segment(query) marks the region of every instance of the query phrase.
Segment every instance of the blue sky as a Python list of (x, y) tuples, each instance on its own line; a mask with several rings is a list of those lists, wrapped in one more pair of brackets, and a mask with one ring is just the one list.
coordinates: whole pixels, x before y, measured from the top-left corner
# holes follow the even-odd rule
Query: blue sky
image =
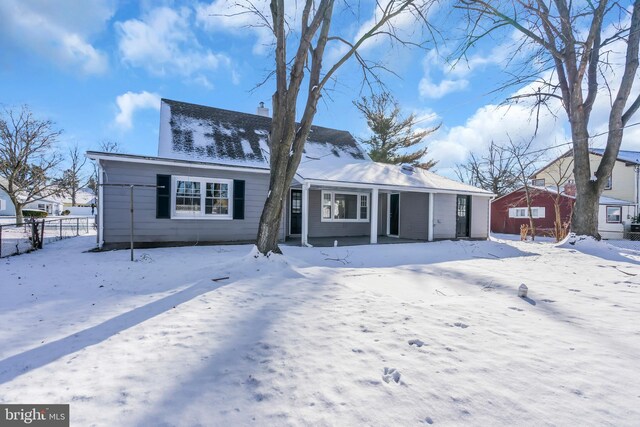
[[(27, 103), (39, 117), (52, 119), (64, 132), (61, 148), (74, 143), (85, 149), (95, 149), (102, 140), (118, 141), (128, 153), (153, 155), (157, 153), (159, 97), (253, 113), (261, 100), (269, 107), (274, 85), (272, 80), (256, 88), (273, 67), (269, 35), (266, 29), (248, 25), (257, 23), (250, 15), (220, 16), (237, 11), (231, 8), (234, 1), (175, 1), (57, 0), (3, 0), (0, 4), (0, 14), (5, 24), (0, 30), (0, 103), (10, 107)], [(452, 176), (452, 165), (462, 161), (471, 151), (482, 152), (491, 140), (504, 140), (507, 134), (524, 137), (531, 134), (534, 126), (526, 108), (497, 106), (508, 93), (489, 94), (504, 78), (502, 73), (513, 42), (508, 39), (485, 42), (470, 54), (469, 60), (452, 69), (442, 58), (451, 52), (453, 43), (441, 43), (438, 52), (400, 48), (381, 41), (372, 43), (363, 52), (366, 57), (383, 61), (401, 77), (382, 74), (388, 86), (407, 113), (415, 113), (424, 127), (442, 123), (442, 129), (428, 140), (440, 173)], [(339, 73), (337, 85), (320, 103), (315, 123), (319, 125), (349, 130), (356, 136), (366, 136), (366, 123), (351, 102), (359, 96), (360, 76), (358, 68), (352, 63)], [(363, 1), (359, 17), (339, 8), (333, 27), (342, 35), (353, 38), (373, 15), (372, 4)], [(552, 144), (568, 140), (563, 115), (558, 120), (544, 116), (540, 142)], [(447, 17), (448, 10), (434, 10), (434, 19)], [(340, 49), (331, 47), (328, 60), (337, 57)], [(631, 142), (622, 146), (628, 149), (640, 148)], [(593, 120), (594, 130), (606, 119)], [(408, 35), (414, 27), (402, 22)]]

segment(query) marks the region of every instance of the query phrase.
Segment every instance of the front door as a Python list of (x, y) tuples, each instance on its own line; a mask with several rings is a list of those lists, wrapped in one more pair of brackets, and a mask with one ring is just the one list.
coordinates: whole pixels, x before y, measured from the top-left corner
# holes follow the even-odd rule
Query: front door
[(470, 221), (470, 196), (457, 195), (457, 199), (456, 232), (456, 237), (469, 237)]
[(290, 235), (297, 235), (301, 234), (302, 218), (302, 191), (293, 189), (291, 190), (290, 205)]
[(395, 236), (399, 235), (399, 194), (390, 194), (389, 205), (389, 234)]

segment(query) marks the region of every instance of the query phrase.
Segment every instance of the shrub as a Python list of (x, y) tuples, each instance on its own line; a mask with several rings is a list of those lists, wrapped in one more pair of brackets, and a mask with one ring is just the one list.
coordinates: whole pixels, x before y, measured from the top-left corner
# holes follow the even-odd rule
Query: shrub
[(63, 215), (69, 215), (71, 213), (70, 210), (67, 209), (63, 211), (62, 214)]
[(23, 216), (27, 218), (43, 218), (47, 217), (48, 213), (46, 211), (34, 209), (23, 209), (22, 212)]

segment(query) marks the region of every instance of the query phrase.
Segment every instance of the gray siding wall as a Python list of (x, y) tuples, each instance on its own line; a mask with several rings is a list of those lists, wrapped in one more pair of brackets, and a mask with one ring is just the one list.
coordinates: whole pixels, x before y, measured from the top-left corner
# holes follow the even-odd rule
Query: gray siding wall
[[(256, 238), (259, 220), (268, 191), (269, 175), (261, 173), (226, 171), (188, 167), (144, 164), (122, 162), (104, 161), (105, 183), (141, 184), (156, 185), (156, 175), (160, 174), (245, 180), (245, 220), (184, 219), (156, 219), (156, 190), (152, 188), (134, 188), (135, 214), (134, 241), (139, 242), (219, 242), (252, 241)], [(104, 186), (103, 190), (104, 194), (104, 241), (106, 245), (129, 242), (129, 188)]]
[(434, 194), (434, 210), (433, 214), (434, 226), (433, 225), (435, 239), (451, 239), (455, 238), (456, 230), (456, 194)]
[(400, 194), (400, 205), (399, 236), (400, 238), (428, 240), (428, 193), (418, 193), (404, 192)]
[(370, 230), (371, 226), (369, 221), (365, 222), (321, 222), (321, 190), (309, 190), (309, 224), (308, 237), (315, 237), (350, 236), (361, 236), (370, 235)]
[(387, 205), (388, 193), (379, 193), (378, 212), (378, 235), (387, 235)]
[(489, 201), (491, 199), (484, 197), (472, 196), (471, 205), (471, 221), (470, 238), (488, 238), (488, 223)]

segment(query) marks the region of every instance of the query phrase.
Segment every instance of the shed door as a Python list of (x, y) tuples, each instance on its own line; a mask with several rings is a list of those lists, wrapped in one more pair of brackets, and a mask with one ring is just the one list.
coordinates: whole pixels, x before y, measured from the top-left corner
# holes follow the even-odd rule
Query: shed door
[(302, 191), (293, 189), (291, 191), (290, 210), (291, 220), (290, 227), (290, 235), (297, 235), (301, 234), (302, 216)]
[(469, 237), (470, 221), (470, 196), (457, 195), (457, 202), (456, 229), (456, 237)]

